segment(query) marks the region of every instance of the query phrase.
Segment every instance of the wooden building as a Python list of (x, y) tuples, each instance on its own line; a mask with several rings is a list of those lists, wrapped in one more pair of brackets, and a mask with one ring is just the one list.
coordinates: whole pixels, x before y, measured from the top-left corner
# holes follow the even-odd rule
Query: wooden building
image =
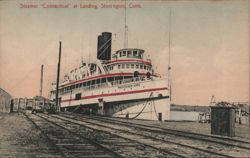
[(7, 92), (1, 88), (0, 89), (0, 112), (10, 112), (10, 107), (12, 96)]

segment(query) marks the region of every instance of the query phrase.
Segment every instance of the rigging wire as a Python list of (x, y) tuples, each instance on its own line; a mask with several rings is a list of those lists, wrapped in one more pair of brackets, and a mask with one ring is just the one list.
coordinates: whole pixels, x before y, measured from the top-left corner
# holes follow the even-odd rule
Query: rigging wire
[(156, 118), (158, 117), (156, 109), (154, 99), (153, 101), (153, 105)]
[[(147, 105), (150, 100), (151, 102), (151, 97), (153, 97), (153, 92), (151, 92), (149, 98), (146, 102), (144, 106), (140, 112), (135, 116), (130, 119), (135, 119), (139, 116), (140, 116), (142, 112), (143, 112)], [(154, 102), (154, 101), (153, 100), (153, 102)]]

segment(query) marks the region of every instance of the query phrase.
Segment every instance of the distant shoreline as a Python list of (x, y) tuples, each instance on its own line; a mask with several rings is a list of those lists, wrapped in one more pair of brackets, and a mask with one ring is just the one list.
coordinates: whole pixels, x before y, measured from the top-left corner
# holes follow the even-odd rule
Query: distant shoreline
[(204, 112), (208, 112), (210, 108), (209, 106), (205, 106), (189, 105), (181, 105), (171, 104), (171, 111), (189, 111)]

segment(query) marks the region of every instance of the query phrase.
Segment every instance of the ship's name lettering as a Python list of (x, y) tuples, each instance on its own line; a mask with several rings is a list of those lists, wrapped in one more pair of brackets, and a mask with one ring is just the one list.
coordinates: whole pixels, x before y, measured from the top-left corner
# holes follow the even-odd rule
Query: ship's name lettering
[(128, 88), (137, 87), (141, 85), (138, 83), (134, 84), (130, 84), (126, 85), (118, 86), (118, 88)]

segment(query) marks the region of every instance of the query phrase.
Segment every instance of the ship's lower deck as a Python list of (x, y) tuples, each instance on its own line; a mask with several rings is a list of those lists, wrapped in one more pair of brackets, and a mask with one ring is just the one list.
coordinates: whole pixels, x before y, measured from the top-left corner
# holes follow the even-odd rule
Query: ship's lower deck
[(163, 97), (158, 97), (142, 99), (137, 99), (124, 101), (110, 102), (105, 102), (101, 104), (101, 105), (97, 103), (95, 104), (82, 104), (74, 106), (67, 107), (63, 107), (62, 106), (61, 111), (66, 111), (79, 113), (96, 114), (115, 117), (128, 118), (140, 119), (153, 120), (169, 120), (170, 118), (170, 107), (169, 98), (170, 97), (167, 96)]
[(65, 110), (70, 111), (87, 112), (96, 113), (101, 115), (121, 117), (128, 117), (133, 118), (146, 119), (157, 120), (161, 114), (162, 120), (168, 120), (170, 111), (169, 98), (168, 90), (167, 79), (156, 79), (154, 80), (136, 80), (132, 82), (108, 85), (104, 87), (89, 89), (79, 89), (67, 94), (60, 95), (61, 101), (61, 107), (63, 112)]

